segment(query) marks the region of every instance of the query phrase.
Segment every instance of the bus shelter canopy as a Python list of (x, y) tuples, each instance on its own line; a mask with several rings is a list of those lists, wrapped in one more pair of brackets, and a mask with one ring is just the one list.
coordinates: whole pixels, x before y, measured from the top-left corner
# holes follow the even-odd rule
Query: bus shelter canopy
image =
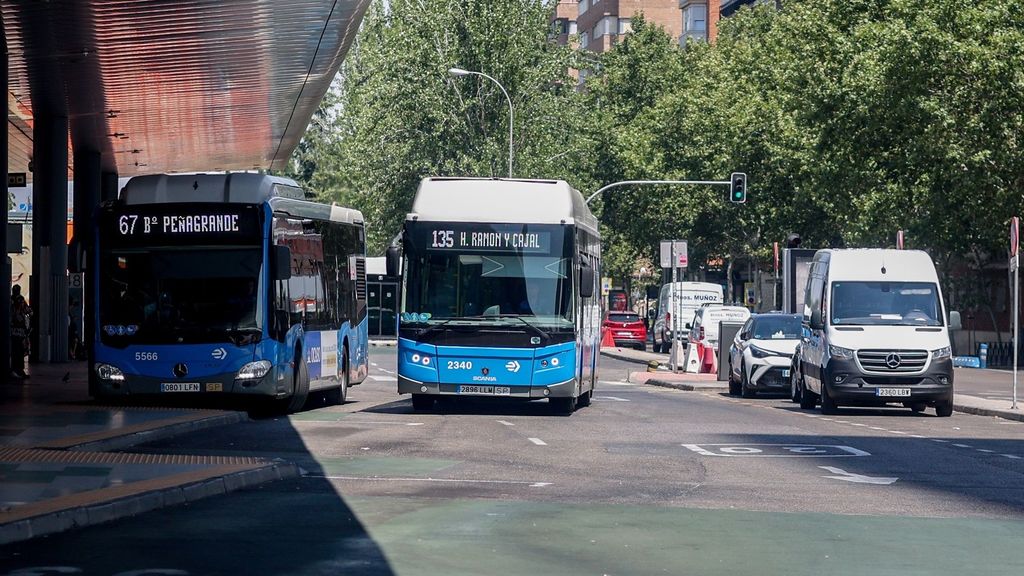
[(69, 148), (100, 152), (102, 170), (128, 176), (149, 173), (283, 168), (337, 72), (370, 0), (49, 0), (0, 0), (8, 57), (8, 170), (13, 173), (27, 173), (32, 155), (33, 121), (43, 115), (69, 118)]

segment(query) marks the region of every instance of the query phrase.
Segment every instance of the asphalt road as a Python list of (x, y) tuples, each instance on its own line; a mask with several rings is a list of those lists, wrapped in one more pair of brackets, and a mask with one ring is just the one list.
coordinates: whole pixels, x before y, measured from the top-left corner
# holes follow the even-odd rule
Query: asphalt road
[(743, 400), (716, 393), (684, 392), (623, 382), (634, 366), (603, 358), (601, 383), (592, 406), (567, 417), (551, 415), (545, 403), (462, 402), (445, 404), (433, 413), (414, 413), (408, 398), (395, 395), (394, 348), (374, 349), (372, 379), (350, 391), (350, 404), (309, 410), (293, 417), (259, 420), (184, 436), (142, 447), (151, 452), (274, 456), (299, 462), (305, 477), (109, 524), (0, 548), (0, 574), (35, 574), (15, 570), (43, 566), (80, 570), (84, 574), (899, 574), (1020, 574), (1024, 568), (1020, 544), (1024, 539), (1024, 423), (960, 414), (945, 419), (901, 409), (842, 410), (839, 416), (824, 417), (779, 398)]

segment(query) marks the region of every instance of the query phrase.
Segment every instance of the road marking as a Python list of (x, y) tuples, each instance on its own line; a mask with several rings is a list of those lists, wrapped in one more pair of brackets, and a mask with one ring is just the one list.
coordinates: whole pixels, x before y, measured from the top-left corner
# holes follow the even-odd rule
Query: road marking
[(870, 429), (874, 430), (883, 431), (887, 431), (884, 428), (875, 426), (869, 426)]
[(595, 399), (604, 400), (609, 400), (621, 402), (630, 402), (630, 400), (614, 396), (596, 396)]
[(497, 420), (497, 422), (505, 426), (514, 426), (514, 424), (513, 423), (502, 420)]
[(971, 448), (971, 446), (966, 444), (964, 444), (954, 443), (953, 446), (963, 448)]
[(936, 439), (935, 438), (931, 439), (933, 442), (942, 443), (948, 443), (951, 441), (940, 439)]
[(1021, 457), (1016, 455), (1008, 454), (1000, 454), (1000, 456), (1011, 459), (1021, 459)]
[(849, 446), (837, 445), (822, 445), (797, 443), (775, 444), (753, 443), (755, 444), (682, 444), (681, 446), (704, 456), (723, 457), (755, 457), (768, 458), (791, 457), (841, 457), (870, 456), (870, 453)]
[(890, 485), (897, 481), (898, 477), (874, 477), (848, 472), (842, 469), (828, 466), (818, 466), (824, 470), (830, 472), (835, 475), (829, 476), (823, 476), (824, 478), (835, 479), (855, 483), (859, 483), (881, 485)]
[(921, 439), (925, 439), (926, 437), (921, 435), (913, 434), (909, 434), (910, 437)]
[(851, 425), (859, 427), (867, 427), (868, 425), (861, 423), (851, 423)]
[(420, 426), (424, 424), (421, 422), (412, 422), (410, 423), (406, 423), (407, 426)]
[(370, 364), (375, 367), (379, 365), (377, 363), (371, 362)]
[(905, 435), (908, 433), (901, 431), (891, 430), (888, 432), (895, 434)]
[(526, 485), (530, 487), (542, 487), (554, 484), (550, 482), (516, 481), (504, 480), (491, 480), (469, 479), (447, 478), (426, 478), (404, 477), (378, 477), (356, 476), (332, 475), (307, 475), (308, 478), (317, 478), (334, 480), (357, 481), (381, 481), (404, 482), (425, 482), (448, 483), (491, 484), (516, 485)]
[(636, 386), (636, 384), (631, 382), (611, 381), (599, 381), (600, 384), (605, 385), (631, 386)]
[(397, 378), (393, 376), (388, 376), (368, 375), (368, 379), (369, 378), (374, 381), (393, 382), (397, 381)]
[(979, 452), (988, 453), (994, 453), (994, 451), (993, 450), (985, 449), (978, 449)]
[(539, 446), (543, 446), (548, 445), (544, 441), (538, 438), (535, 438), (531, 437), (527, 439), (534, 444)]

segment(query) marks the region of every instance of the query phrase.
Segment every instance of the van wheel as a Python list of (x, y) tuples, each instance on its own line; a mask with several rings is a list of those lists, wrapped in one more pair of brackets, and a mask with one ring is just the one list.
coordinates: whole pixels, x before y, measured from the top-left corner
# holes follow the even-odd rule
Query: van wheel
[(951, 397), (950, 399), (942, 401), (936, 403), (935, 407), (936, 411), (936, 415), (939, 417), (950, 417), (953, 412), (953, 402)]
[(348, 348), (343, 348), (341, 375), (341, 382), (339, 387), (328, 390), (324, 394), (327, 405), (342, 405), (346, 403), (347, 399), (347, 391), (349, 387), (349, 367)]
[(814, 408), (817, 402), (816, 395), (808, 390), (807, 389), (802, 377), (801, 377), (799, 382), (800, 394), (800, 409), (809, 410)]
[(821, 388), (821, 396), (820, 400), (821, 406), (821, 413), (824, 415), (832, 415), (837, 413), (838, 406), (831, 397), (827, 389), (827, 385), (823, 381)]

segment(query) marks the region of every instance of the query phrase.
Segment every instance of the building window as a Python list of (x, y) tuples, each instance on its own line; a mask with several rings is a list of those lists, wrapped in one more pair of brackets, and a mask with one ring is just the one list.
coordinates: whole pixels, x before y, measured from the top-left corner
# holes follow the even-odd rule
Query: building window
[(582, 15), (584, 13), (589, 9), (589, 0), (580, 0), (578, 7), (578, 14)]
[(551, 33), (556, 36), (567, 34), (569, 26), (568, 23), (568, 19), (564, 18), (556, 18), (552, 23), (552, 29)]
[(618, 18), (618, 34), (620, 35), (629, 34), (632, 30), (631, 24), (631, 20), (627, 18)]
[(593, 30), (593, 38), (596, 39), (605, 35), (614, 35), (618, 32), (617, 19), (615, 16), (607, 16), (598, 21)]
[(568, 34), (573, 35), (577, 34), (578, 33), (578, 29), (577, 22), (574, 20), (570, 20), (569, 23)]
[(683, 9), (683, 35), (695, 39), (707, 39), (707, 6), (703, 4), (691, 4)]
[(580, 44), (581, 48), (587, 48), (589, 44), (589, 33), (585, 31), (580, 35)]

